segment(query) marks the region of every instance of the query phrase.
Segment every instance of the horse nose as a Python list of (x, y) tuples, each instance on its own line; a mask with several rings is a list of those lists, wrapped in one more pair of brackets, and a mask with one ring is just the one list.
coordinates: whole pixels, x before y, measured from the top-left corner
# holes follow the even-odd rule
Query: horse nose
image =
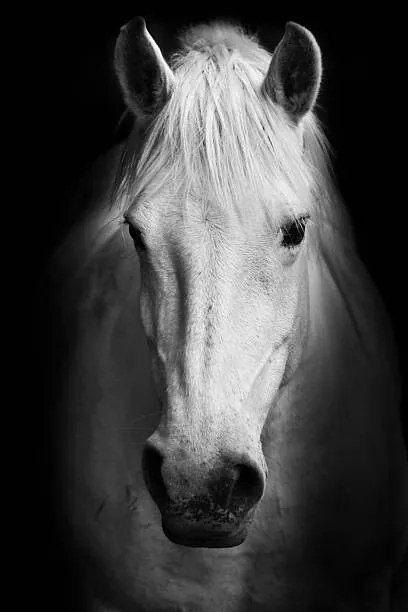
[(237, 463), (226, 469), (223, 476), (210, 485), (210, 490), (213, 494), (213, 498), (216, 504), (223, 508), (234, 510), (235, 507), (244, 507), (247, 511), (253, 508), (261, 499), (263, 495), (265, 484), (264, 476), (258, 466), (249, 462), (243, 463)]
[(164, 457), (160, 450), (150, 442), (146, 442), (142, 457), (142, 470), (146, 486), (151, 496), (160, 509), (165, 506), (170, 500), (163, 478), (162, 471), (162, 466), (164, 459)]
[[(210, 500), (212, 505), (234, 512), (239, 510), (239, 514), (249, 511), (259, 502), (263, 495), (265, 487), (265, 476), (262, 471), (255, 463), (248, 459), (236, 461), (229, 457), (224, 459), (219, 468), (207, 474), (201, 473), (201, 485), (205, 480), (205, 496)], [(184, 471), (181, 465), (175, 461), (175, 482), (180, 480), (184, 483), (182, 487), (178, 486), (175, 494), (172, 490), (173, 478), (163, 479), (163, 466), (165, 461), (171, 462), (170, 458), (165, 459), (164, 453), (153, 442), (148, 441), (145, 446), (142, 458), (142, 467), (146, 485), (153, 499), (161, 510), (170, 503), (178, 503), (179, 497), (184, 499), (203, 497), (202, 486), (199, 493), (195, 492), (194, 485), (185, 474), (188, 474), (189, 470)]]

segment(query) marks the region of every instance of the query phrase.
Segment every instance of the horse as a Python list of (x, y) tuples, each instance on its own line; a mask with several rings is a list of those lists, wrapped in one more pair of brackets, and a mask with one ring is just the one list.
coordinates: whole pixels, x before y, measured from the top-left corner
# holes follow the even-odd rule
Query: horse
[(140, 17), (122, 27), (115, 45), (114, 64), (126, 107), (135, 122), (127, 139), (100, 159), (92, 174), (89, 208), (56, 252), (51, 273), (60, 372), (55, 410), (60, 509), (86, 592), (86, 609), (98, 612), (319, 612), (386, 612), (406, 609), (406, 565), (408, 541), (408, 467), (399, 412), (399, 375), (391, 326), (380, 298), (357, 253), (350, 221), (332, 172), (329, 147), (314, 109), (322, 78), (322, 53), (311, 31), (291, 21), (272, 54), (239, 25), (220, 21), (189, 27), (182, 36), (179, 51), (167, 62)]

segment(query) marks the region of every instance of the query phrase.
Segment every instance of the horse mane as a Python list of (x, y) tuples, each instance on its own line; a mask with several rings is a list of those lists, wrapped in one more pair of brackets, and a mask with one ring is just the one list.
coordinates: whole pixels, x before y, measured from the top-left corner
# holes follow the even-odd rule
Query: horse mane
[(157, 192), (164, 189), (168, 198), (177, 197), (182, 201), (206, 200), (240, 207), (240, 213), (246, 213), (256, 197), (267, 217), (273, 215), (270, 209), (271, 193), (282, 201), (295, 213), (297, 200), (310, 196), (319, 219), (350, 237), (348, 219), (334, 184), (327, 141), (317, 118), (311, 111), (303, 120), (303, 151), (285, 112), (262, 93), (262, 85), (272, 57), (258, 42), (255, 36), (248, 34), (239, 26), (220, 21), (187, 29), (181, 39), (181, 47), (169, 62), (175, 76), (176, 85), (170, 99), (145, 132), (141, 142), (140, 129), (135, 128), (126, 143), (114, 185), (114, 198), (124, 213), (142, 194), (150, 198)]

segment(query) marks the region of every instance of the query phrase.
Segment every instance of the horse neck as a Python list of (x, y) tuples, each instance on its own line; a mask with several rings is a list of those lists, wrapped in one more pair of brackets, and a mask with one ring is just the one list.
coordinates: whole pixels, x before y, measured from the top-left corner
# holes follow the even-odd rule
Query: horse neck
[[(381, 299), (356, 251), (353, 243), (348, 236), (329, 228), (327, 235), (323, 234), (315, 257), (311, 258), (308, 264), (308, 303), (309, 309), (308, 340), (305, 352), (305, 359), (318, 352), (326, 356), (326, 367), (330, 368), (333, 361), (338, 360), (338, 372), (346, 374), (347, 370), (354, 367), (356, 379), (361, 373), (367, 380), (367, 371), (372, 369), (373, 376), (380, 375), (390, 382), (395, 381), (398, 370), (392, 331)], [(338, 384), (343, 384), (343, 377), (339, 373)]]

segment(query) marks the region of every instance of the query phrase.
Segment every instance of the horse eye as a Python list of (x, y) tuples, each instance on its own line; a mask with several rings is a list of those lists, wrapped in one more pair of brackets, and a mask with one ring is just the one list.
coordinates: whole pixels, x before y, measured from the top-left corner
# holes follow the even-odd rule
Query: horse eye
[(309, 216), (303, 216), (296, 219), (292, 220), (285, 225), (281, 229), (282, 235), (282, 239), (281, 243), (283, 247), (288, 248), (293, 248), (299, 245), (302, 241), (304, 237), (306, 225)]
[(138, 251), (145, 251), (146, 247), (142, 237), (141, 231), (128, 221), (124, 221), (127, 223), (129, 233), (134, 243), (135, 247)]

